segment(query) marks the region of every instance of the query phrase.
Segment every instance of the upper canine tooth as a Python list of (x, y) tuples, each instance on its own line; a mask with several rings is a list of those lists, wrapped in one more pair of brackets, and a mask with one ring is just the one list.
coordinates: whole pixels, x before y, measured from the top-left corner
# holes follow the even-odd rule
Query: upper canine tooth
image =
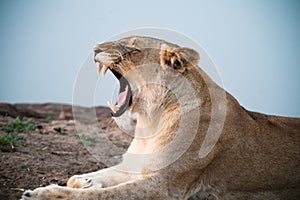
[(104, 77), (109, 67), (104, 65), (103, 64), (103, 69), (102, 74)]
[(100, 63), (97, 62), (96, 64), (97, 68), (97, 73), (100, 74), (101, 68), (102, 68)]

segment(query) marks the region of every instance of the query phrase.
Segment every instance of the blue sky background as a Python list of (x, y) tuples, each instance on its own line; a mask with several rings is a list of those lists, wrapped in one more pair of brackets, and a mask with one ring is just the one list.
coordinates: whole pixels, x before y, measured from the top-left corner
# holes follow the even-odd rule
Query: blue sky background
[[(73, 84), (80, 67), (86, 60), (91, 53), (93, 44), (103, 41), (118, 33), (141, 27), (157, 27), (170, 29), (181, 32), (196, 41), (204, 47), (215, 63), (223, 80), (225, 89), (238, 99), (241, 105), (250, 110), (271, 114), (300, 117), (300, 5), (299, 1), (256, 0), (248, 1), (233, 0), (187, 1), (138, 1), (62, 0), (0, 0), (0, 102), (18, 103), (23, 102), (51, 102), (72, 103)], [(112, 89), (108, 89), (102, 93), (108, 100), (111, 96)], [(118, 83), (108, 76), (108, 81), (112, 88)]]

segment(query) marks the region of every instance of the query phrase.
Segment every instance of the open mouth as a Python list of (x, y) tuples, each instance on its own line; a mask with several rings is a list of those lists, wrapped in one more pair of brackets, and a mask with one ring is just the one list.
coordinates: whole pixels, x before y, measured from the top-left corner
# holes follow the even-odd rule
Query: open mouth
[(119, 93), (117, 102), (114, 104), (113, 104), (108, 101), (107, 103), (110, 109), (111, 109), (111, 113), (113, 117), (118, 117), (122, 115), (127, 109), (131, 104), (132, 100), (131, 89), (130, 85), (124, 76), (123, 76), (111, 67), (110, 66), (114, 65), (112, 64), (109, 66), (107, 66), (102, 63), (98, 61), (96, 63), (98, 73), (100, 73), (102, 70), (102, 74), (104, 77), (109, 68), (110, 70), (119, 81), (120, 85)]

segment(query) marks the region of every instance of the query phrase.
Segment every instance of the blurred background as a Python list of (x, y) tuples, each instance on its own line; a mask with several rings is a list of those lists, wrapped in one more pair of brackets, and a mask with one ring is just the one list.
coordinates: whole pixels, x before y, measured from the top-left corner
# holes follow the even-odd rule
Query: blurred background
[[(250, 110), (269, 114), (300, 117), (300, 9), (300, 1), (256, 0), (249, 1), (231, 0), (224, 1), (218, 0), (202, 1), (198, 0), (190, 1), (156, 1), (135, 1), (63, 0), (0, 0), (0, 102), (17, 103), (37, 103), (54, 102), (71, 104), (74, 83), (81, 66), (91, 54), (93, 45), (104, 41), (119, 33), (142, 27), (154, 27), (170, 29), (184, 34), (200, 44), (208, 53), (216, 65), (226, 90), (239, 100), (241, 105)], [(112, 92), (118, 83), (109, 73), (104, 82), (109, 83), (102, 95), (111, 99)], [(106, 104), (102, 100), (99, 105)]]

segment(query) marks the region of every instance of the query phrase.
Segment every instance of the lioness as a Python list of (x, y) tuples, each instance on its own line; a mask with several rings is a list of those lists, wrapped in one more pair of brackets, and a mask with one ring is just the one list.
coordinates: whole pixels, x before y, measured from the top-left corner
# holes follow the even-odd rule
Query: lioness
[(300, 120), (295, 118), (274, 117), (247, 111), (230, 95), (212, 81), (202, 70), (197, 67), (200, 57), (195, 50), (179, 46), (159, 39), (136, 36), (102, 44), (97, 44), (94, 48), (94, 59), (99, 71), (105, 74), (109, 69), (120, 81), (120, 90), (118, 101), (115, 105), (109, 103), (114, 119), (122, 126), (126, 128), (126, 124), (120, 122), (130, 114), (136, 113), (137, 121), (133, 140), (121, 163), (114, 167), (87, 174), (73, 176), (69, 180), (66, 187), (52, 185), (25, 192), (22, 197), (24, 200), (65, 199), (73, 200), (90, 199), (223, 199), (300, 199)]

